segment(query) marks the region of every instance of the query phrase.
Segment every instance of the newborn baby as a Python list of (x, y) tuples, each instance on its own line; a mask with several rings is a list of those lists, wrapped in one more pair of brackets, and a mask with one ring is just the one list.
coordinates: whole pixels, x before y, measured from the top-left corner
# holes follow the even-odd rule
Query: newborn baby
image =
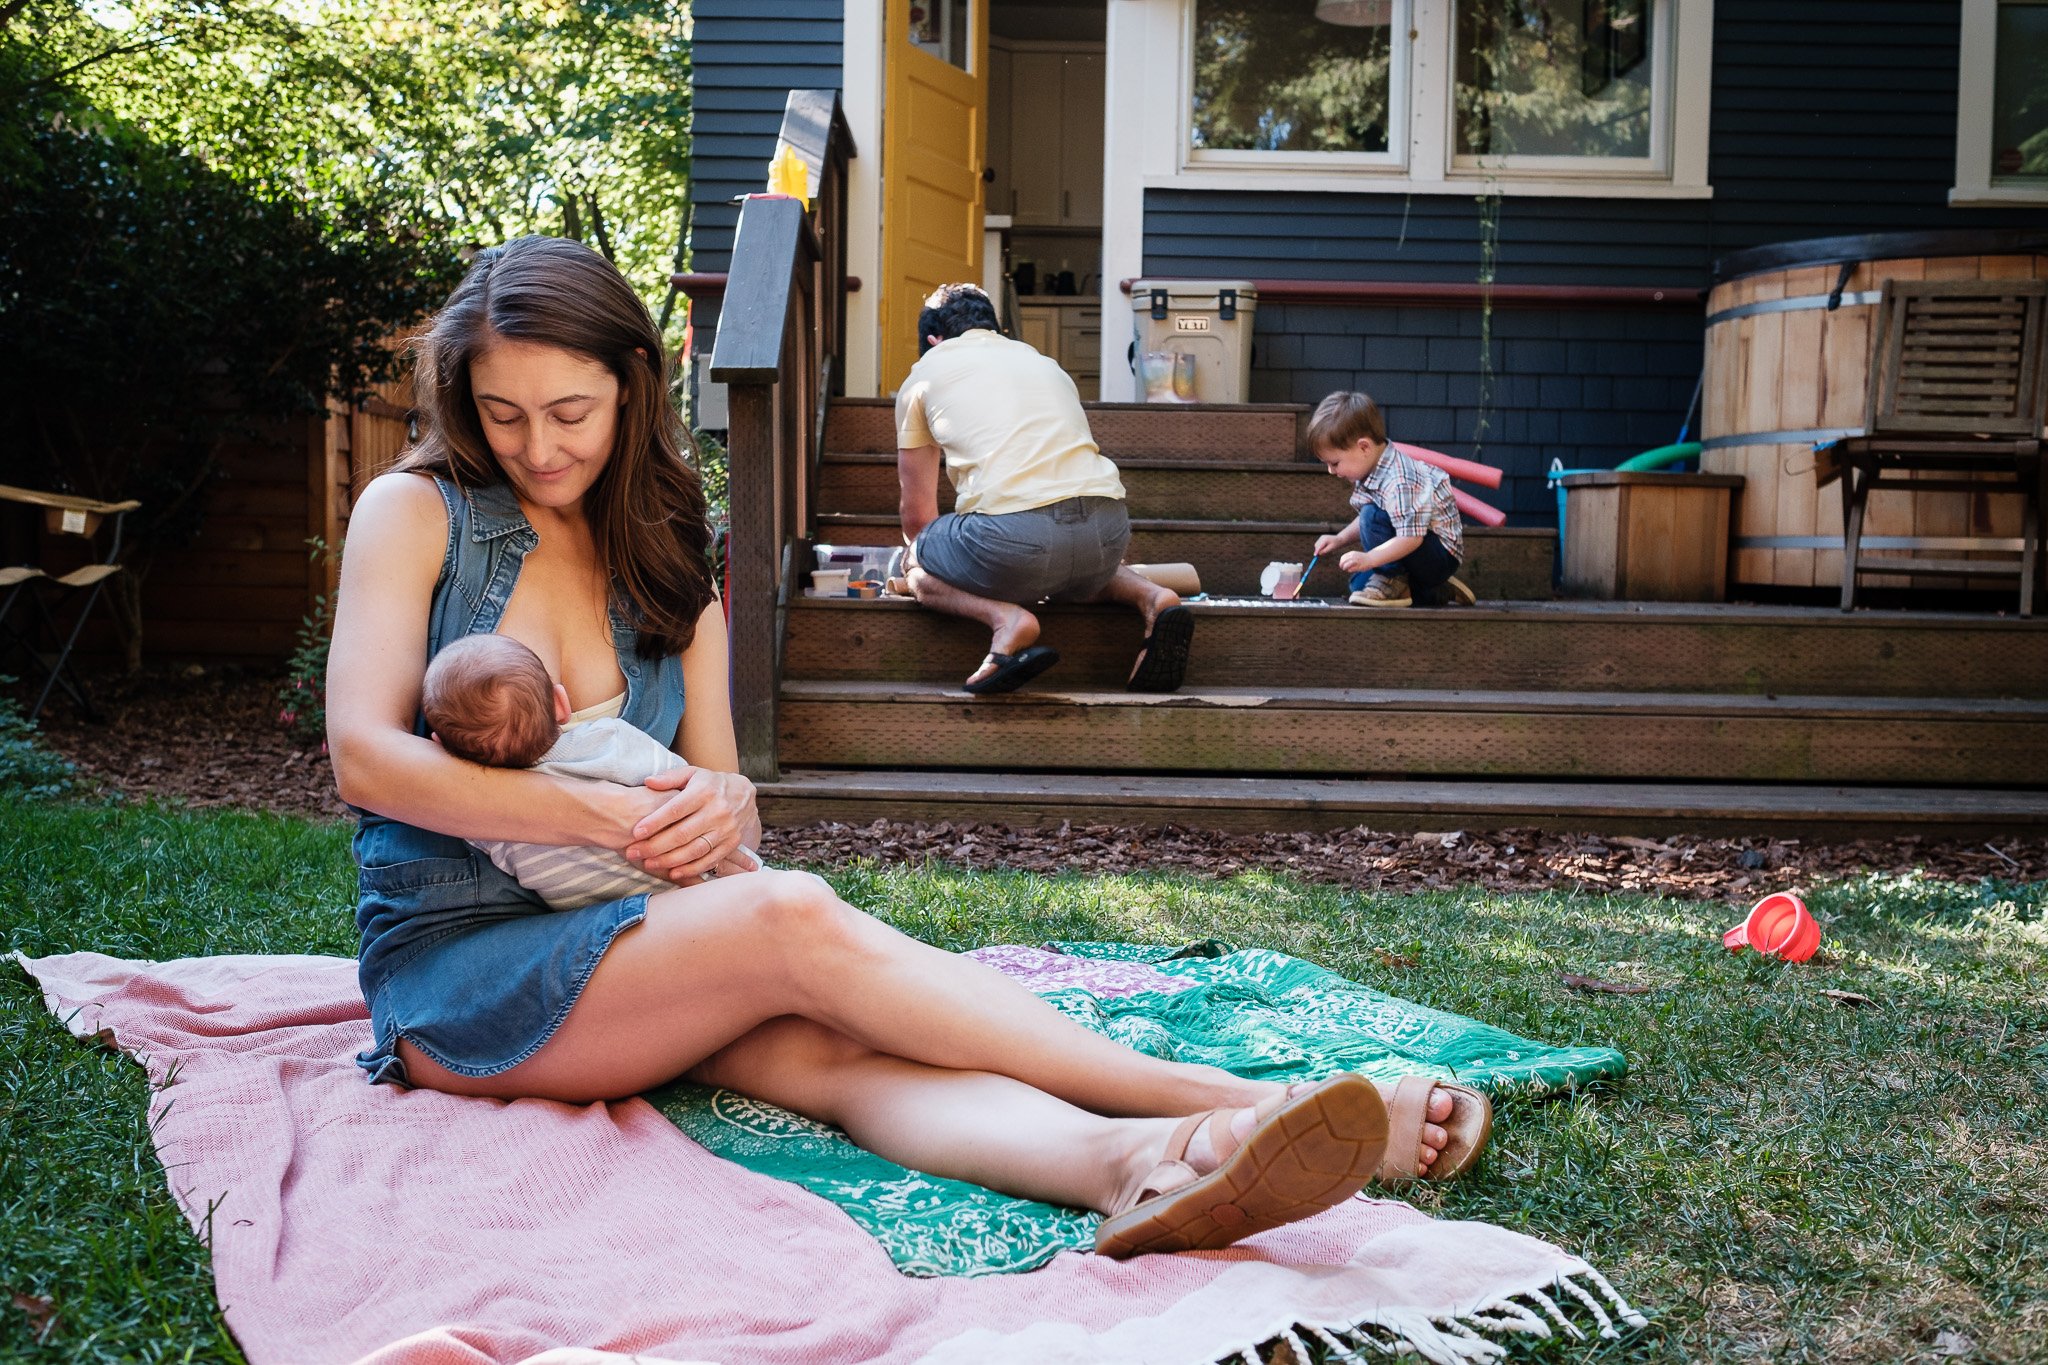
[[(566, 689), (552, 679), (542, 661), (525, 645), (499, 634), (472, 634), (449, 645), (433, 658), (424, 676), (422, 710), (435, 739), (451, 754), (486, 766), (534, 769), (559, 776), (641, 785), (647, 777), (685, 765), (684, 759), (638, 728), (614, 716), (574, 722)], [(671, 889), (677, 884), (634, 866), (620, 852), (592, 846), (470, 840), (498, 866), (556, 910), (573, 909), (633, 894)], [(721, 871), (755, 870), (761, 866), (753, 852), (742, 847)]]

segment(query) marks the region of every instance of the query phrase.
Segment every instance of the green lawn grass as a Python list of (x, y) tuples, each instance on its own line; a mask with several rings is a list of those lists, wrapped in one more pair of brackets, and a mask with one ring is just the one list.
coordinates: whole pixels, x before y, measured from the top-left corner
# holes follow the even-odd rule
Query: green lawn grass
[[(1429, 1212), (1489, 1220), (1554, 1241), (1593, 1260), (1653, 1322), (1648, 1332), (1599, 1348), (1517, 1347), (1518, 1357), (1626, 1360), (1896, 1361), (1950, 1359), (2048, 1361), (2048, 887), (1883, 878), (1801, 888), (1828, 925), (1822, 960), (1793, 968), (1718, 947), (1730, 908), (1635, 896), (1446, 892), (1381, 897), (1260, 874), (1220, 882), (1169, 874), (1061, 878), (865, 865), (825, 870), (848, 900), (944, 947), (1076, 937), (1174, 942), (1210, 936), (1289, 951), (1390, 991), (1551, 1042), (1618, 1045), (1631, 1063), (1624, 1083), (1546, 1102), (1504, 1104), (1490, 1158), (1467, 1180), (1414, 1197)], [(144, 1132), (145, 1081), (137, 1065), (69, 1039), (16, 969), (0, 972), (0, 1360), (239, 1360), (215, 1308), (203, 1249), (172, 1204)], [(142, 957), (265, 951), (350, 953), (353, 879), (344, 827), (255, 815), (0, 801), (0, 945), (34, 955), (79, 949)], [(1654, 985), (1648, 996), (1583, 995), (1560, 984), (1562, 972)], [(15, 1296), (50, 1300), (58, 1319), (41, 1342)], [(1822, 989), (1861, 992), (1874, 1007), (1836, 1004)]]

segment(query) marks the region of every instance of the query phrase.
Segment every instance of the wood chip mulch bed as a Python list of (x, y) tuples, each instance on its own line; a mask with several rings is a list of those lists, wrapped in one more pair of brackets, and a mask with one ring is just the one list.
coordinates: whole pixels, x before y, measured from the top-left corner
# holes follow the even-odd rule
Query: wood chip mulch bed
[[(1179, 828), (1156, 830), (1087, 825), (1035, 830), (984, 824), (876, 821), (865, 825), (824, 824), (768, 831), (761, 852), (769, 861), (835, 864), (866, 857), (893, 864), (937, 860), (976, 869), (1101, 872), (1167, 869), (1221, 877), (1264, 868), (1310, 880), (1394, 893), (1473, 884), (1496, 890), (1638, 891), (1692, 899), (1740, 899), (1822, 878), (1868, 872), (1922, 872), (1950, 880), (2048, 881), (2048, 837), (1980, 842), (1895, 839), (1816, 844), (1784, 839), (1560, 835), (1533, 831), (1378, 833), (1363, 828), (1333, 833), (1225, 834)], [(323, 748), (293, 738), (279, 722), (278, 677), (230, 669), (189, 670), (94, 679), (104, 723), (84, 724), (62, 700), (52, 705), (41, 726), (47, 745), (74, 762), (87, 786), (142, 799), (259, 809), (310, 817), (345, 817)]]

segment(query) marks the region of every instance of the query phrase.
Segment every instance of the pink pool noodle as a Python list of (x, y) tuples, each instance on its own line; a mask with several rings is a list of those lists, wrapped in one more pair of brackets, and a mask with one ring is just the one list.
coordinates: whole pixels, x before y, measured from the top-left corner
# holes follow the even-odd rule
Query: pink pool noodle
[(1458, 489), (1452, 488), (1453, 497), (1462, 517), (1488, 527), (1497, 527), (1503, 525), (1506, 519), (1506, 513)]
[(1435, 451), (1400, 442), (1389, 442), (1392, 446), (1409, 456), (1444, 470), (1454, 477), (1490, 489), (1498, 489), (1504, 477), (1500, 469), (1451, 456)]

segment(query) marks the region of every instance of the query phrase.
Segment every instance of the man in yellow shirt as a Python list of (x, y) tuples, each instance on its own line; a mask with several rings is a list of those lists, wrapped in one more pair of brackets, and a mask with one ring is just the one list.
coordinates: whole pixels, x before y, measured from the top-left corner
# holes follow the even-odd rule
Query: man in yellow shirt
[[(1132, 691), (1169, 692), (1179, 687), (1186, 669), (1194, 617), (1178, 596), (1121, 566), (1130, 533), (1121, 479), (1092, 438), (1076, 387), (1059, 365), (1024, 343), (1003, 337), (989, 296), (972, 284), (951, 284), (930, 295), (917, 323), (923, 351), (896, 396), (901, 523), (909, 554), (908, 583), (921, 605), (981, 622), (992, 631), (989, 653), (964, 685), (970, 694), (1008, 693), (1058, 662), (1057, 651), (1036, 643), (1041, 627), (1030, 607), (1040, 602), (1119, 602), (1141, 613), (1147, 632), (1127, 687)], [(941, 462), (956, 489), (955, 511), (941, 517), (936, 497)]]

